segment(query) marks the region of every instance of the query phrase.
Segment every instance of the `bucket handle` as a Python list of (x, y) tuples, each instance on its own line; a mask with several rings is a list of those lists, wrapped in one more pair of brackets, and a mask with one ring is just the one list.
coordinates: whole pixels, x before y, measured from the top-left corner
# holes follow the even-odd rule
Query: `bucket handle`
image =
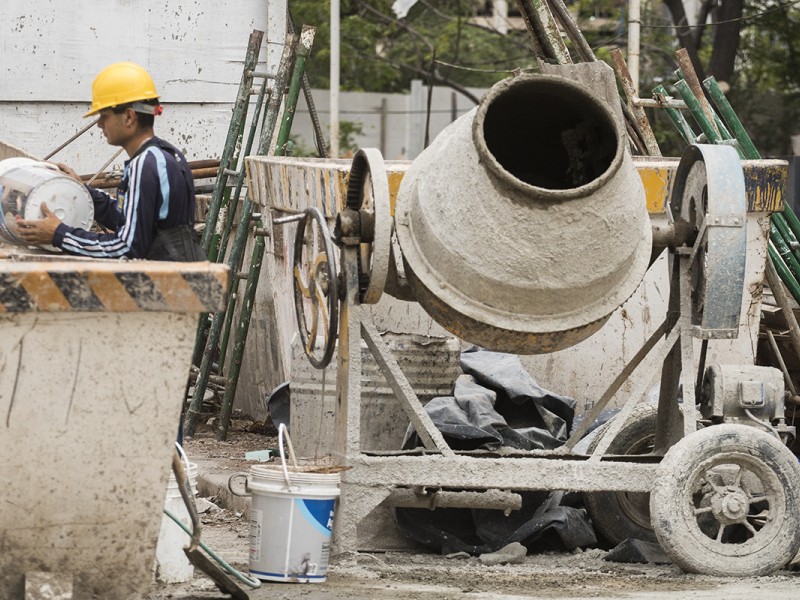
[(180, 456), (184, 461), (187, 477), (190, 469), (190, 463), (187, 455), (184, 449), (181, 444), (177, 441), (175, 441), (175, 445), (178, 452)]
[[(228, 482), (228, 488), (231, 493), (236, 496), (245, 497), (250, 497), (249, 489), (247, 483), (247, 475), (243, 473), (235, 473), (229, 477)], [(235, 482), (240, 479), (244, 479), (244, 483), (241, 487), (246, 491), (242, 492), (234, 487)]]
[(294, 467), (297, 468), (298, 466), (294, 450), (285, 424), (281, 423), (279, 427), (278, 445), (284, 477), (287, 485), (287, 489), (291, 489), (291, 484), (284, 451), (284, 439), (289, 452), (289, 454)]

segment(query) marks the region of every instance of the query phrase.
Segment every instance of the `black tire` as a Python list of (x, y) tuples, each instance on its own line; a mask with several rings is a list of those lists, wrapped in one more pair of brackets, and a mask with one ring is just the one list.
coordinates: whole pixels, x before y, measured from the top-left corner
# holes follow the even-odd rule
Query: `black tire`
[(670, 449), (659, 466), (651, 493), (650, 508), (655, 534), (666, 554), (684, 571), (719, 576), (757, 576), (769, 574), (785, 566), (800, 549), (800, 467), (794, 455), (775, 437), (754, 427), (722, 424), (706, 428), (687, 436)]
[[(617, 491), (583, 493), (584, 504), (596, 530), (600, 534), (614, 547), (626, 539), (635, 539), (657, 543), (656, 536), (651, 526), (649, 494)], [(657, 409), (656, 405), (641, 405), (634, 409), (629, 419), (609, 447), (607, 454), (628, 455), (651, 454), (655, 436)], [(613, 421), (610, 421), (600, 427), (595, 437), (588, 447), (588, 452), (592, 453)]]

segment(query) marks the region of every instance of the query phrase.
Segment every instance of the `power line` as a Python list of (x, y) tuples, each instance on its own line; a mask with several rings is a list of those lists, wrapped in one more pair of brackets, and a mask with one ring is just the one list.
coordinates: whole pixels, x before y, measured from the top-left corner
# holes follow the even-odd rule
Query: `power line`
[[(484, 69), (453, 64), (440, 60), (436, 60), (435, 63), (441, 65), (457, 69), (474, 72), (494, 74), (499, 73), (513, 73), (518, 70), (517, 68), (511, 69)], [(529, 70), (539, 70), (537, 69), (521, 69), (522, 71)]]

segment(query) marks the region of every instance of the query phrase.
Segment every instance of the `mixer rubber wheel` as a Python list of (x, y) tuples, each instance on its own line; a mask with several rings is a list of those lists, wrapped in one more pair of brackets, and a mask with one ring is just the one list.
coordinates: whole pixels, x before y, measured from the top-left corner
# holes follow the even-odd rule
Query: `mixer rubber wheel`
[[(649, 494), (640, 492), (605, 491), (583, 493), (584, 504), (595, 528), (608, 542), (615, 546), (627, 539), (636, 539), (656, 543), (657, 539), (650, 523)], [(609, 446), (607, 453), (619, 455), (638, 455), (652, 453), (656, 429), (657, 407), (653, 405), (641, 405), (634, 409), (629, 419)], [(613, 421), (610, 421), (600, 427), (594, 439), (588, 447), (588, 452), (592, 453)]]
[(795, 456), (777, 438), (751, 426), (721, 424), (702, 429), (682, 439), (669, 450), (659, 466), (651, 492), (650, 507), (653, 529), (665, 553), (684, 571), (717, 576), (757, 576), (769, 574), (785, 566), (800, 550), (800, 466)]
[[(319, 369), (325, 368), (330, 362), (334, 353), (338, 329), (338, 281), (335, 264), (335, 251), (325, 218), (316, 207), (306, 209), (304, 220), (299, 222), (295, 238), (293, 262), (293, 284), (296, 319), (301, 341), (306, 355), (313, 366)], [(324, 340), (320, 345), (320, 334)]]

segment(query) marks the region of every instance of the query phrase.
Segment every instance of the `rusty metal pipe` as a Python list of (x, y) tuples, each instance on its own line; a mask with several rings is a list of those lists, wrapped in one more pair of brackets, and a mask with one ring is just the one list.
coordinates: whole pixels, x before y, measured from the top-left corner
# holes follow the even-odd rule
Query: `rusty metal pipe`
[[(104, 189), (115, 188), (121, 183), (121, 177), (104, 177), (102, 176), (90, 183), (91, 179), (85, 181), (86, 184), (98, 189)], [(191, 171), (194, 180), (212, 178), (218, 177), (218, 167), (211, 167), (209, 168), (195, 168)], [(85, 179), (83, 175), (81, 179)]]

